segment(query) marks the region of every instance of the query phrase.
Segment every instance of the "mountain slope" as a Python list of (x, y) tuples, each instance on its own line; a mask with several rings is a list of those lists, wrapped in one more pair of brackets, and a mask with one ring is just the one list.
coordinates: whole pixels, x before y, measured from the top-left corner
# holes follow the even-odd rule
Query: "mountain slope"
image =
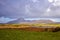
[(8, 22), (7, 24), (13, 24), (22, 22), (26, 21), (22, 18), (19, 18), (19, 19)]

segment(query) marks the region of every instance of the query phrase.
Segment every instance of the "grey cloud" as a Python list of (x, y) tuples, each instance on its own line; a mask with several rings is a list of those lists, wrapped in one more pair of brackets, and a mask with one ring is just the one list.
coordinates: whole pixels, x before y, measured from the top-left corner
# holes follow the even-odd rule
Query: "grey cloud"
[[(24, 2), (26, 1), (18, 0), (9, 0), (3, 1), (5, 0), (0, 0), (0, 16), (10, 17), (14, 18), (15, 17), (19, 17), (24, 16), (24, 4), (25, 6)], [(3, 4), (4, 4), (4, 5), (3, 6)]]
[[(38, 1), (34, 3), (34, 2), (31, 1), (33, 0), (0, 0), (0, 18), (2, 16), (6, 17), (17, 18), (21, 17), (28, 18), (39, 18), (40, 17), (47, 18), (51, 17), (52, 18), (59, 18), (60, 16), (60, 12), (59, 9), (60, 11), (60, 6), (58, 7), (52, 6), (50, 2), (47, 0), (38, 0)], [(45, 13), (48, 7), (49, 8), (50, 7), (51, 11), (49, 13)], [(29, 5), (29, 8), (27, 10), (29, 10), (29, 12), (26, 12), (26, 8), (26, 7), (24, 6)], [(47, 14), (48, 14), (48, 15), (47, 16)]]
[(51, 15), (49, 16), (55, 18), (60, 18), (60, 6), (53, 6), (49, 9), (51, 9), (50, 13), (47, 13)]
[(33, 17), (45, 17), (43, 15), (46, 10), (49, 6), (50, 3), (46, 0), (38, 0), (37, 2), (33, 3), (34, 2), (27, 4), (31, 7), (28, 8), (29, 12), (28, 14), (27, 12), (28, 16)]

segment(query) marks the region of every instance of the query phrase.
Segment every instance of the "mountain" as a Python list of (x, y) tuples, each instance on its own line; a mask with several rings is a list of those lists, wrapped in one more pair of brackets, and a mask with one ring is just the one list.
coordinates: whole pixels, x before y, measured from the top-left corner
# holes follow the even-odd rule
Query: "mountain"
[(16, 20), (14, 20), (7, 23), (8, 24), (13, 24), (23, 22), (25, 21), (24, 18), (19, 18)]
[(36, 20), (33, 22), (40, 23), (54, 23), (54, 21), (50, 20)]
[(26, 20), (23, 18), (19, 18), (16, 20), (10, 21), (6, 24), (18, 24), (24, 22), (30, 22), (30, 20)]
[(41, 23), (56, 23), (54, 21), (50, 20), (34, 20), (30, 22), (22, 22), (20, 23), (28, 24), (31, 23), (29, 24)]
[(53, 24), (60, 24), (60, 22), (56, 22)]
[(28, 23), (32, 24), (37, 23), (56, 23), (54, 21), (50, 20), (31, 20), (33, 21), (29, 20), (25, 20), (24, 18), (19, 18), (16, 20), (14, 20), (7, 23), (8, 24), (15, 24), (19, 23), (17, 24), (22, 23), (27, 24), (25, 23), (29, 24)]

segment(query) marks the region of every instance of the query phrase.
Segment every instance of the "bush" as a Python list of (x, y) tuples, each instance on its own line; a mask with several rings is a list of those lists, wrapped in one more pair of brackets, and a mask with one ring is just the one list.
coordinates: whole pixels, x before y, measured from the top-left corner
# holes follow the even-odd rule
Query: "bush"
[(56, 27), (53, 31), (54, 32), (60, 31), (60, 27)]

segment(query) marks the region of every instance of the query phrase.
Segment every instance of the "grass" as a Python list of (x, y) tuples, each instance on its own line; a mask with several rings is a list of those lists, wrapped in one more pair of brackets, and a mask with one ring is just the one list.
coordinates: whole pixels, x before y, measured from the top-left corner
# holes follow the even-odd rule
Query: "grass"
[(60, 24), (31, 24), (34, 26), (51, 26), (56, 27), (60, 27)]
[(60, 32), (40, 32), (28, 31), (21, 30), (11, 29), (1, 29), (0, 32), (0, 40), (60, 40)]
[(45, 24), (39, 23), (41, 24), (0, 24), (0, 28), (20, 28), (31, 27), (42, 27), (46, 26), (51, 27), (60, 27), (60, 24)]

